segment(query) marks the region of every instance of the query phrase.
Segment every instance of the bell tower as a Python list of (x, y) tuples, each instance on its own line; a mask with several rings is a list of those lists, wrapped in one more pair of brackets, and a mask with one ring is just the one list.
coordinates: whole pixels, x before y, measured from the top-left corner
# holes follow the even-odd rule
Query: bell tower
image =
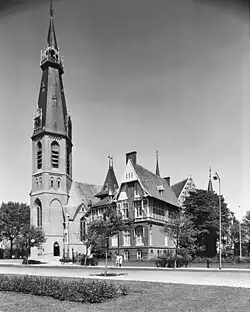
[(72, 180), (72, 122), (67, 110), (62, 77), (64, 70), (62, 59), (60, 55), (55, 32), (52, 0), (50, 2), (50, 17), (46, 48), (41, 53), (41, 58), (40, 65), (42, 72), (37, 108), (33, 118), (32, 151), (32, 187), (30, 195), (31, 217), (32, 224), (43, 228), (46, 236), (46, 242), (43, 246), (42, 253), (47, 255), (62, 256), (63, 252), (64, 223), (65, 218), (63, 206), (67, 204)]

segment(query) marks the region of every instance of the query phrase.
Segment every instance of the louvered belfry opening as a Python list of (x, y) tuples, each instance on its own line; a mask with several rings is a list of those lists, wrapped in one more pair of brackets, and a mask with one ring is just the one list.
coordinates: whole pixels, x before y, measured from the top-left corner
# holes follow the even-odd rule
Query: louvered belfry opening
[(52, 168), (58, 168), (59, 166), (59, 144), (55, 141), (53, 141), (51, 145), (51, 160)]
[(42, 146), (41, 142), (38, 142), (37, 145), (37, 169), (41, 169), (42, 167)]

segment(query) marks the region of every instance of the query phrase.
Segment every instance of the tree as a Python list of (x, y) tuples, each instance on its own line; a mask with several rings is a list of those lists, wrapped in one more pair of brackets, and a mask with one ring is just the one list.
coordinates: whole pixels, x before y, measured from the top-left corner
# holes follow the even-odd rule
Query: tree
[[(190, 218), (194, 225), (194, 227), (197, 232), (197, 239), (196, 243), (197, 247), (197, 256), (213, 257), (217, 255), (217, 243), (219, 236), (219, 197), (216, 193), (212, 192), (208, 192), (205, 190), (198, 189), (190, 192), (189, 195), (184, 202), (184, 215)], [(222, 236), (226, 236), (229, 235), (230, 224), (231, 220), (231, 214), (222, 195), (221, 197), (221, 205), (222, 227)]]
[(182, 247), (188, 252), (192, 254), (194, 253), (194, 247), (196, 239), (196, 231), (193, 225), (193, 222), (186, 216), (178, 212), (173, 214), (172, 214), (166, 222), (165, 224), (164, 231), (173, 242), (175, 246), (175, 262), (174, 266), (176, 269), (176, 264), (178, 253), (179, 248)]
[(6, 238), (10, 243), (10, 257), (12, 257), (13, 249), (13, 243), (16, 238), (17, 238), (21, 231), (22, 227), (26, 226), (30, 224), (30, 209), (28, 205), (24, 203), (13, 202), (9, 202), (7, 203), (2, 203), (0, 209), (0, 234), (2, 238)]
[(105, 268), (104, 275), (107, 276), (108, 264), (108, 259), (109, 241), (112, 236), (117, 235), (121, 231), (130, 231), (133, 227), (132, 222), (134, 221), (128, 220), (124, 220), (121, 216), (117, 214), (116, 210), (112, 209), (112, 207), (108, 207), (108, 209), (104, 212), (103, 217), (97, 219), (88, 224), (88, 234), (90, 241), (95, 241), (95, 244), (102, 246), (105, 251)]
[(20, 247), (27, 252), (27, 256), (31, 247), (39, 247), (43, 243), (46, 241), (44, 232), (41, 227), (36, 227), (32, 225), (26, 225), (22, 227), (20, 232), (17, 238), (17, 241)]
[(245, 250), (245, 254), (250, 255), (250, 211), (247, 211), (243, 219), (241, 230), (242, 230), (241, 234), (242, 240), (242, 248), (244, 252)]

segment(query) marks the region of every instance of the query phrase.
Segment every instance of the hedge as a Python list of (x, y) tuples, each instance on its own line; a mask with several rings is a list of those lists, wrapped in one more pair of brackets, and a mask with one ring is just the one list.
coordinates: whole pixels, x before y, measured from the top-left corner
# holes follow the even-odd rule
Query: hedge
[(113, 299), (121, 295), (128, 295), (128, 290), (125, 286), (121, 286), (117, 287), (113, 284), (107, 284), (106, 282), (96, 281), (88, 282), (84, 280), (80, 280), (70, 281), (59, 279), (43, 277), (31, 276), (7, 276), (2, 274), (0, 277), (0, 291), (11, 291), (18, 292), (40, 296), (47, 296), (52, 297), (59, 300), (65, 300), (78, 302), (91, 303), (100, 303), (104, 301), (104, 300)]

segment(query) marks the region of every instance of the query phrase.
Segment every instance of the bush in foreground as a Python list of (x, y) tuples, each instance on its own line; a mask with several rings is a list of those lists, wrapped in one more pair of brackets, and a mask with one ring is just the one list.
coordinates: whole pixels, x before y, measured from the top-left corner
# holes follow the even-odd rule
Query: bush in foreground
[(46, 263), (38, 260), (35, 260), (31, 259), (27, 260), (27, 258), (24, 258), (22, 262), (22, 264), (44, 264)]
[(0, 291), (12, 291), (41, 296), (47, 296), (52, 297), (59, 300), (65, 300), (78, 302), (93, 303), (99, 303), (105, 300), (109, 299), (113, 299), (121, 295), (127, 295), (128, 291), (125, 286), (116, 287), (114, 284), (108, 284), (105, 282), (98, 281), (88, 282), (84, 280), (74, 281), (67, 281), (60, 279), (55, 279), (43, 277), (21, 276), (12, 276), (0, 275)]

